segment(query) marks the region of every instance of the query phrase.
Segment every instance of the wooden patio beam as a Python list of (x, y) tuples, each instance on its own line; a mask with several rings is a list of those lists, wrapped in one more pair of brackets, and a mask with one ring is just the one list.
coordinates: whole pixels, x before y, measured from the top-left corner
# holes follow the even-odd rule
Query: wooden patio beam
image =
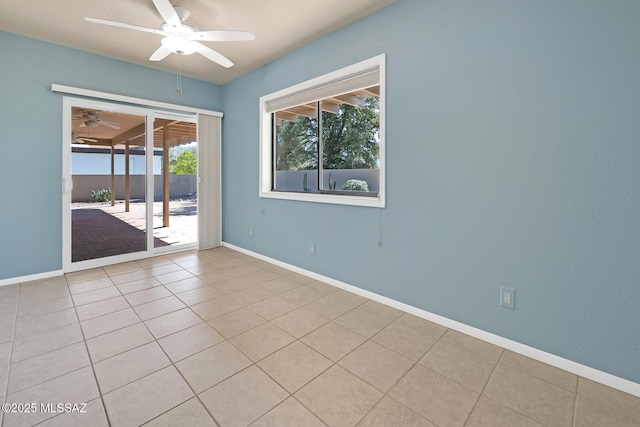
[(137, 126), (119, 135), (115, 136), (112, 140), (114, 145), (120, 144), (145, 135), (146, 127), (144, 123)]
[(125, 147), (125, 212), (130, 212), (130, 176), (129, 165), (130, 157), (129, 144), (127, 143)]
[(169, 126), (165, 123), (163, 126), (163, 195), (163, 227), (169, 227), (169, 197), (170, 193), (169, 188)]
[(111, 150), (110, 155), (111, 153), (110, 159), (111, 157), (111, 206), (114, 206), (115, 202), (115, 167), (114, 169), (115, 151), (114, 144), (112, 143), (110, 148)]

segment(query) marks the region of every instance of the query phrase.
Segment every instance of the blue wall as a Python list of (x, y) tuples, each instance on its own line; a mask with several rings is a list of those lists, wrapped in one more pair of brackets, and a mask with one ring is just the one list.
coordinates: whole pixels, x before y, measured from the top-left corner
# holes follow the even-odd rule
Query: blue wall
[[(395, 4), (222, 87), (225, 115), (223, 130), (223, 238), (227, 242), (357, 286), (636, 382), (640, 382), (640, 24), (640, 2), (630, 0), (452, 1), (401, 0)], [(258, 97), (381, 53), (387, 53), (387, 209), (376, 209), (258, 198)], [(500, 285), (517, 289), (516, 311), (498, 307)], [(309, 244), (317, 244), (317, 257), (309, 256)]]
[(51, 84), (55, 83), (213, 110), (222, 110), (221, 87), (209, 83), (183, 78), (183, 96), (175, 93), (175, 75), (154, 70), (27, 38), (0, 31), (0, 242), (0, 279), (52, 271), (62, 269), (62, 141), (62, 94), (50, 92)]
[[(61, 94), (50, 93), (51, 82), (223, 111), (223, 236), (225, 241), (640, 383), (640, 63), (640, 3), (634, 0), (444, 1), (400, 0), (396, 4), (222, 87), (183, 78), (184, 95), (176, 95), (174, 75), (0, 32), (0, 279), (61, 269)], [(258, 198), (258, 97), (381, 53), (387, 53), (387, 208), (382, 210)], [(499, 285), (517, 288), (516, 311), (497, 307)], [(317, 257), (308, 256), (310, 243), (317, 244)]]

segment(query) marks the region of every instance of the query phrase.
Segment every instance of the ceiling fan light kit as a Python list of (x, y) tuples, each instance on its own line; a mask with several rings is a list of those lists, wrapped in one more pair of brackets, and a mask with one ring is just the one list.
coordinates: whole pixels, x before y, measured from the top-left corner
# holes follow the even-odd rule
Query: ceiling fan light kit
[(162, 45), (169, 50), (174, 53), (182, 55), (190, 55), (198, 51), (200, 46), (197, 42), (188, 39), (183, 36), (169, 36), (162, 39), (161, 42)]
[(151, 33), (164, 36), (161, 42), (161, 46), (150, 56), (149, 61), (160, 61), (172, 53), (183, 55), (190, 55), (197, 52), (206, 58), (226, 68), (232, 67), (233, 63), (222, 54), (198, 42), (201, 41), (237, 41), (252, 40), (256, 37), (251, 33), (243, 31), (197, 31), (195, 27), (182, 23), (191, 15), (187, 9), (180, 7), (175, 7), (167, 0), (152, 0), (158, 12), (165, 21), (160, 30), (153, 29), (115, 21), (86, 17), (86, 21)]

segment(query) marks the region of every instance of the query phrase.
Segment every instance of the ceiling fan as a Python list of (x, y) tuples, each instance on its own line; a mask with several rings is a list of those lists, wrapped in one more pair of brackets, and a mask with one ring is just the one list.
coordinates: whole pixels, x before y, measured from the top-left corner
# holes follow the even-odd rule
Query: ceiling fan
[(103, 120), (101, 118), (101, 112), (99, 111), (79, 110), (79, 116), (74, 117), (74, 119), (80, 119), (84, 121), (78, 127), (86, 127), (93, 128), (102, 125), (117, 130), (121, 128), (119, 123)]
[(230, 60), (218, 52), (198, 42), (201, 41), (237, 41), (252, 40), (256, 37), (251, 33), (243, 31), (199, 31), (194, 27), (183, 23), (191, 14), (186, 8), (172, 6), (169, 0), (152, 0), (154, 5), (165, 22), (159, 30), (113, 21), (96, 18), (84, 17), (86, 21), (146, 32), (164, 36), (161, 41), (161, 45), (150, 57), (150, 61), (160, 61), (172, 53), (183, 55), (189, 55), (197, 52), (212, 61), (226, 68), (234, 66)]
[(73, 133), (72, 134), (72, 143), (75, 144), (82, 144), (92, 142), (99, 142), (95, 139), (81, 137)]

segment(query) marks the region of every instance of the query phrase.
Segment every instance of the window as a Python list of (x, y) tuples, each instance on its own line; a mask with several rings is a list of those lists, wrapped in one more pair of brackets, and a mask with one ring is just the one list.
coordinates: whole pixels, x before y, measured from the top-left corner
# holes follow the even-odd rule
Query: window
[(318, 202), (384, 207), (384, 54), (261, 98), (260, 196), (265, 197)]

